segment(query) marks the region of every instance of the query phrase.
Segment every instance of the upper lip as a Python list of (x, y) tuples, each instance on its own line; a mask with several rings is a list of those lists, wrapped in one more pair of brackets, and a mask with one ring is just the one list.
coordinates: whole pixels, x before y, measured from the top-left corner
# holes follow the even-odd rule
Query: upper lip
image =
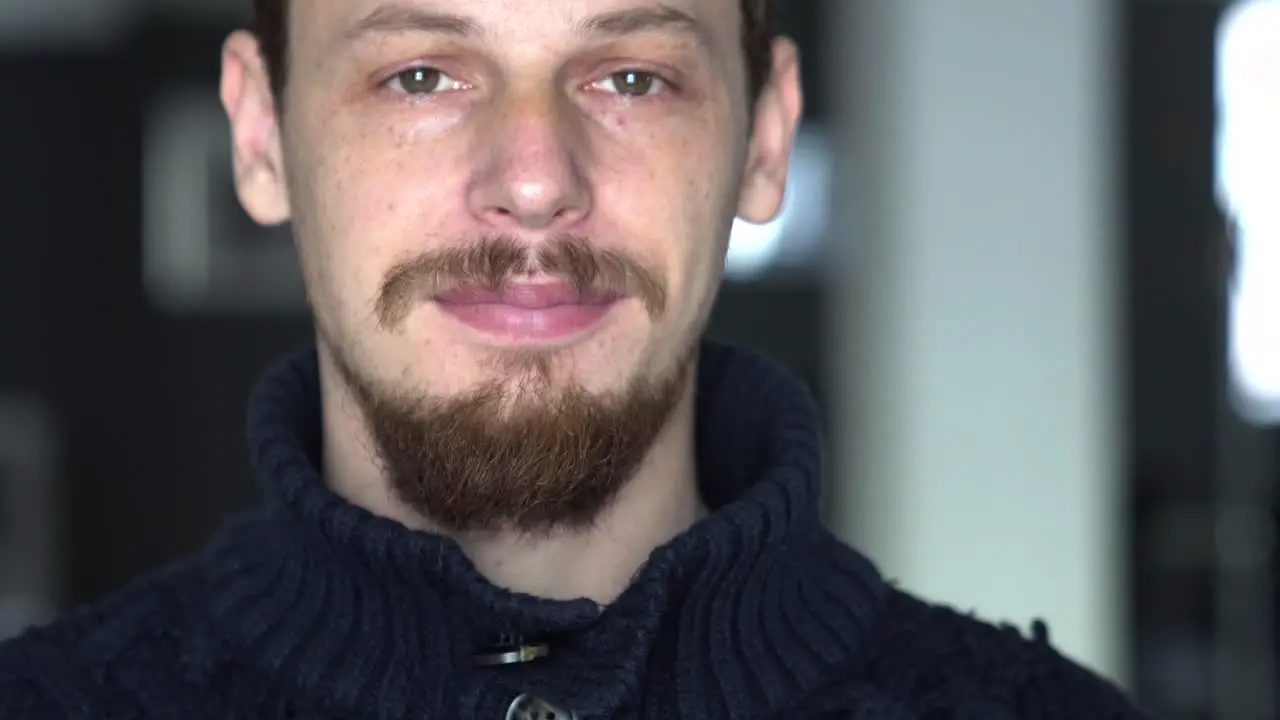
[(498, 304), (527, 309), (535, 310), (567, 305), (604, 304), (618, 300), (620, 296), (616, 293), (592, 288), (580, 288), (571, 283), (561, 281), (509, 283), (493, 288), (476, 285), (464, 285), (452, 288), (436, 296), (435, 301), (450, 304)]

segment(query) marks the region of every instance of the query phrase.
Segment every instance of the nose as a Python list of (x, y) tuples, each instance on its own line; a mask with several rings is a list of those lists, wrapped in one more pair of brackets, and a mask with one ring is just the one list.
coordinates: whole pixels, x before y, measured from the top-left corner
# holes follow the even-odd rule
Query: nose
[(499, 231), (534, 230), (567, 230), (590, 214), (592, 197), (583, 162), (586, 152), (581, 133), (573, 125), (572, 118), (551, 100), (526, 100), (509, 103), (495, 114), (477, 138), (480, 163), (468, 194), (469, 209), (477, 219)]

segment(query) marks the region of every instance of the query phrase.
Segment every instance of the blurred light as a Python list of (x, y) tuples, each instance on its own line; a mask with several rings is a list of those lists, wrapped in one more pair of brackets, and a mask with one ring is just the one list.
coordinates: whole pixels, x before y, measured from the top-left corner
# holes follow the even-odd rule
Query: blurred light
[(134, 4), (117, 0), (0, 0), (0, 50), (8, 52), (28, 51), (49, 52), (55, 49), (73, 48), (83, 50), (102, 48), (119, 39), (127, 29), (135, 9)]
[(825, 134), (813, 128), (805, 128), (799, 133), (790, 164), (786, 196), (783, 207), (778, 217), (768, 224), (758, 225), (736, 219), (733, 225), (726, 264), (726, 276), (735, 282), (756, 280), (781, 266), (796, 266), (812, 262), (826, 227), (828, 208), (828, 187), (831, 169), (831, 161)]
[(1224, 15), (1218, 34), (1217, 93), (1218, 115), (1216, 172), (1218, 201), (1233, 225), (1236, 250), (1234, 276), (1230, 290), (1229, 345), (1229, 381), (1238, 412), (1252, 423), (1280, 424), (1280, 84), (1280, 0), (1246, 0), (1237, 3)]

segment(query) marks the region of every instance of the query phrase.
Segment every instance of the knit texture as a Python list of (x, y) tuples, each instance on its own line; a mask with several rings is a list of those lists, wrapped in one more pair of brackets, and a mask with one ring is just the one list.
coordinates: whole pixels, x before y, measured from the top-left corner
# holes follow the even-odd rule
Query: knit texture
[[(752, 354), (707, 343), (698, 366), (698, 478), (710, 515), (653, 554), (621, 597), (604, 609), (589, 601), (550, 601), (504, 591), (482, 577), (454, 543), (375, 516), (336, 497), (321, 480), (318, 370), (314, 351), (292, 356), (267, 372), (251, 398), (248, 427), (253, 463), (268, 492), (264, 508), (232, 521), (200, 554), (0, 647), (0, 718), (215, 720), (503, 720), (515, 696), (528, 693), (575, 712), (583, 720), (618, 718), (881, 720), (919, 718), (1070, 720), (1143, 717), (1114, 688), (1056, 654), (1041, 627), (1031, 638), (913, 598), (886, 583), (868, 560), (837, 541), (820, 522), (821, 449), (816, 411), (806, 391), (777, 365)], [(521, 665), (485, 669), (471, 659), (478, 648), (508, 634), (543, 639), (553, 648), (549, 657)]]

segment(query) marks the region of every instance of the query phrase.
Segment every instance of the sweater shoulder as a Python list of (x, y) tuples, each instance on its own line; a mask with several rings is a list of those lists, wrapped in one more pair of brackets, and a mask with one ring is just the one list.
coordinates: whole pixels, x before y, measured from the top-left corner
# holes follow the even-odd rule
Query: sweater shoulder
[(201, 574), (188, 562), (162, 570), (137, 581), (101, 601), (71, 611), (50, 624), (31, 628), (0, 645), (0, 717), (65, 718), (128, 717), (139, 704), (135, 679), (147, 678), (147, 685), (154, 685), (156, 680), (182, 671), (188, 645), (198, 633), (187, 598), (198, 597)]
[(958, 709), (957, 717), (985, 717), (994, 720), (1036, 720), (1040, 718), (1087, 717), (1096, 720), (1151, 720), (1118, 686), (1068, 658), (1051, 645), (1047, 626), (1037, 621), (1028, 635), (1013, 626), (993, 624), (946, 606), (928, 602), (895, 588), (890, 591), (869, 671), (876, 686), (887, 689), (886, 702)]

